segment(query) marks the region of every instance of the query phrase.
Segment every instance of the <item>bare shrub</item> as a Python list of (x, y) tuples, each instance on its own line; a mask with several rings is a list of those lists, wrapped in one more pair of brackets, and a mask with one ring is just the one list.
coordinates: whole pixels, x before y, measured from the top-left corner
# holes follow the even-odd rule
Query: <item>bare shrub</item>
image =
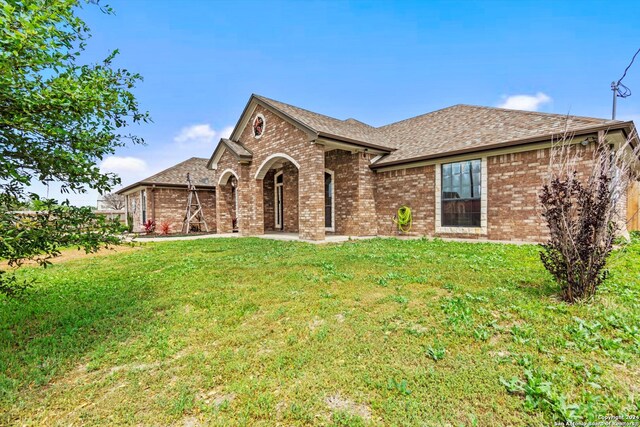
[[(626, 232), (625, 221), (624, 196), (631, 181), (638, 178), (638, 159), (640, 148), (632, 142), (635, 136), (630, 137), (618, 146), (609, 143), (604, 134), (599, 134), (598, 138), (585, 139), (588, 149), (574, 143), (571, 135), (565, 135), (551, 147), (549, 170), (540, 194), (542, 213), (550, 232), (549, 240), (542, 245), (541, 260), (545, 268), (551, 273), (561, 286), (563, 299), (571, 303), (591, 298), (607, 275), (606, 264), (615, 239), (622, 230)], [(581, 175), (579, 171), (585, 169), (585, 161), (590, 169)]]

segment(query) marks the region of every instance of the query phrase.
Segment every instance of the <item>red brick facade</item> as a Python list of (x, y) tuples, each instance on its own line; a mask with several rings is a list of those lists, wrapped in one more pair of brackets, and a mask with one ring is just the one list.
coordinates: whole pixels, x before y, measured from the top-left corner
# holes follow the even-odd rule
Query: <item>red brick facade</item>
[[(238, 232), (246, 236), (278, 231), (298, 233), (301, 239), (322, 240), (328, 232), (347, 236), (392, 235), (400, 234), (393, 218), (400, 206), (407, 205), (413, 210), (413, 223), (409, 235), (416, 236), (447, 237), (540, 242), (546, 239), (547, 231), (538, 208), (538, 193), (548, 169), (550, 152), (548, 148), (481, 153), (476, 158), (482, 160), (482, 226), (473, 228), (441, 227), (440, 220), (440, 178), (441, 164), (457, 160), (434, 161), (412, 166), (373, 170), (370, 166), (376, 154), (362, 147), (349, 148), (348, 144), (332, 145), (290, 119), (286, 114), (256, 103), (249, 106), (233, 136), (234, 144), (241, 143), (244, 153), (228, 144), (210, 164), (215, 191), (200, 192), (210, 230), (225, 233), (232, 232), (235, 218)], [(186, 189), (147, 188), (147, 217), (158, 222), (169, 221), (173, 231), (179, 231), (186, 207)], [(333, 229), (325, 229), (325, 172), (333, 175)], [(281, 227), (276, 227), (276, 175), (282, 173), (283, 215)], [(130, 214), (137, 202), (133, 229), (140, 230), (140, 195), (138, 191), (130, 193), (128, 207)], [(586, 147), (575, 146), (587, 154), (579, 165), (580, 174), (589, 172), (592, 144)], [(264, 119), (263, 132), (258, 138), (254, 137), (252, 122), (259, 113)]]
[[(507, 154), (488, 158), (488, 238), (492, 240), (517, 240), (539, 242), (546, 240), (548, 231), (540, 214), (538, 195), (544, 179), (548, 173), (550, 149), (546, 148), (519, 153)], [(589, 175), (593, 159), (592, 150), (596, 146), (592, 144), (586, 148), (577, 145), (579, 150), (583, 152), (582, 161), (576, 164), (576, 169), (580, 178), (585, 179)]]
[(375, 193), (376, 211), (378, 223), (378, 235), (393, 235), (398, 234), (396, 225), (393, 221), (394, 216), (399, 208), (404, 205), (408, 206), (412, 209), (413, 223), (409, 235), (433, 235), (435, 228), (435, 177), (434, 166), (424, 166), (376, 173)]
[[(133, 221), (133, 232), (143, 232), (141, 194), (144, 190), (146, 194), (146, 219), (155, 221), (157, 233), (162, 223), (169, 223), (169, 233), (181, 233), (186, 212), (188, 192), (186, 188), (162, 187), (139, 187), (134, 192), (127, 195), (128, 202), (127, 211)], [(198, 194), (209, 231), (216, 231), (216, 198), (214, 189), (199, 189)]]

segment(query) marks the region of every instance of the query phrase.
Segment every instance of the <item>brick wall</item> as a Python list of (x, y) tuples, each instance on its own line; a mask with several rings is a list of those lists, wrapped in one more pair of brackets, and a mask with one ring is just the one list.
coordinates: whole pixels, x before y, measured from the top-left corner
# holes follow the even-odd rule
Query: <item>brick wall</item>
[(275, 231), (275, 175), (281, 171), (283, 174), (283, 232), (299, 232), (298, 215), (299, 196), (298, 189), (298, 171), (294, 164), (287, 162), (282, 166), (275, 169), (271, 169), (263, 179), (264, 231)]
[(357, 232), (353, 235), (378, 235), (378, 223), (376, 211), (375, 191), (376, 187), (376, 173), (371, 170), (370, 166), (372, 155), (364, 153), (357, 153), (357, 166), (356, 173), (358, 181), (358, 196), (359, 200), (358, 209), (358, 227)]
[[(147, 188), (148, 217), (156, 222), (156, 231), (160, 232), (160, 225), (164, 222), (170, 223), (170, 233), (175, 233), (182, 232), (183, 223), (186, 212), (188, 193), (187, 188), (157, 188)], [(204, 217), (210, 232), (216, 231), (215, 191), (208, 189), (199, 189), (198, 194), (203, 210)]]
[[(550, 149), (540, 149), (531, 151), (488, 157), (488, 239), (493, 240), (515, 240), (537, 242), (545, 241), (549, 233), (541, 215), (538, 196), (544, 179), (548, 172)], [(579, 178), (584, 179), (590, 174), (594, 145), (592, 144), (586, 148), (580, 145), (574, 146), (583, 153), (582, 159), (576, 166)]]
[(274, 196), (275, 192), (274, 180), (275, 178), (276, 170), (272, 168), (266, 175), (263, 180), (263, 189), (264, 227), (264, 231), (275, 231), (275, 206), (274, 204), (275, 200)]
[(358, 205), (359, 203), (357, 167), (358, 155), (344, 150), (333, 150), (325, 153), (325, 168), (334, 172), (334, 209), (335, 233), (345, 235), (358, 235), (359, 225)]
[[(216, 215), (216, 225), (218, 233), (229, 233), (233, 231), (233, 218), (237, 218), (236, 206), (231, 177), (221, 185), (216, 185), (215, 209)], [(216, 172), (215, 183), (218, 184), (221, 174), (227, 170), (231, 170), (237, 176), (239, 176), (239, 166), (234, 156), (226, 150), (218, 164), (218, 168)]]
[[(265, 201), (267, 197), (263, 179), (255, 179), (256, 173), (265, 160), (274, 153), (283, 153), (294, 159), (302, 168), (298, 173), (299, 194), (303, 195), (296, 204), (294, 197), (298, 194), (293, 188), (295, 181), (292, 175), (288, 185), (292, 191), (285, 191), (285, 227), (293, 231), (299, 229), (301, 238), (315, 240), (324, 238), (324, 147), (310, 142), (308, 136), (305, 132), (263, 107), (257, 106), (250, 119), (238, 138), (241, 143), (254, 154), (251, 164), (239, 165), (235, 159), (231, 162), (224, 157), (232, 157), (228, 152), (224, 153), (218, 166), (218, 174), (228, 167), (238, 171), (240, 178), (238, 186), (240, 230), (243, 234), (262, 234), (269, 220), (265, 215)], [(251, 123), (256, 114), (263, 114), (266, 123), (263, 135), (259, 138), (254, 138)], [(296, 222), (294, 217), (297, 205), (302, 213)]]
[(282, 169), (283, 173), (283, 209), (284, 213), (283, 217), (284, 221), (284, 232), (299, 232), (299, 174), (297, 168), (291, 162), (285, 162)]
[(377, 217), (377, 231), (379, 235), (398, 235), (397, 227), (393, 222), (393, 218), (400, 206), (407, 205), (412, 209), (413, 223), (409, 235), (418, 236), (424, 235), (433, 236), (435, 229), (434, 217), (435, 191), (435, 171), (434, 166), (417, 167), (376, 173), (375, 185), (375, 198)]

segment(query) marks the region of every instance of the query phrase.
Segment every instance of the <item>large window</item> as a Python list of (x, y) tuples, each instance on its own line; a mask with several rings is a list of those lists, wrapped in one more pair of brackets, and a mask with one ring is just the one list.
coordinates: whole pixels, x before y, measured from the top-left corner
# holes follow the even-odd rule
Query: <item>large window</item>
[(326, 170), (324, 175), (325, 179), (325, 229), (329, 231), (334, 231), (334, 175), (333, 171)]
[(442, 213), (442, 226), (477, 227), (481, 226), (481, 160), (472, 160), (463, 162), (451, 163), (442, 165), (442, 186), (441, 205)]

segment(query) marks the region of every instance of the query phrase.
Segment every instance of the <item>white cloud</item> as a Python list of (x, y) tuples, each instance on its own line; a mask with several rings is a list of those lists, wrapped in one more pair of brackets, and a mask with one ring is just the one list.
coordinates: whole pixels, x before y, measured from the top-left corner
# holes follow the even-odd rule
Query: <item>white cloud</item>
[(539, 92), (534, 95), (519, 95), (505, 96), (502, 103), (497, 106), (503, 108), (519, 110), (538, 111), (541, 106), (552, 101), (551, 97), (541, 92)]
[(133, 157), (128, 157), (110, 156), (103, 160), (99, 168), (104, 172), (114, 172), (112, 173), (124, 172), (128, 173), (147, 169), (147, 165), (145, 161), (141, 159)]
[(100, 165), (101, 172), (106, 173), (115, 173), (120, 177), (123, 185), (127, 185), (139, 180), (146, 178), (150, 174), (149, 168), (145, 160), (134, 157), (111, 156), (104, 159)]
[(224, 128), (223, 129), (220, 133), (220, 138), (229, 138), (234, 129), (234, 126), (228, 126)]
[(217, 132), (208, 124), (198, 124), (182, 128), (179, 134), (174, 137), (174, 141), (180, 144), (208, 144), (213, 142)]

